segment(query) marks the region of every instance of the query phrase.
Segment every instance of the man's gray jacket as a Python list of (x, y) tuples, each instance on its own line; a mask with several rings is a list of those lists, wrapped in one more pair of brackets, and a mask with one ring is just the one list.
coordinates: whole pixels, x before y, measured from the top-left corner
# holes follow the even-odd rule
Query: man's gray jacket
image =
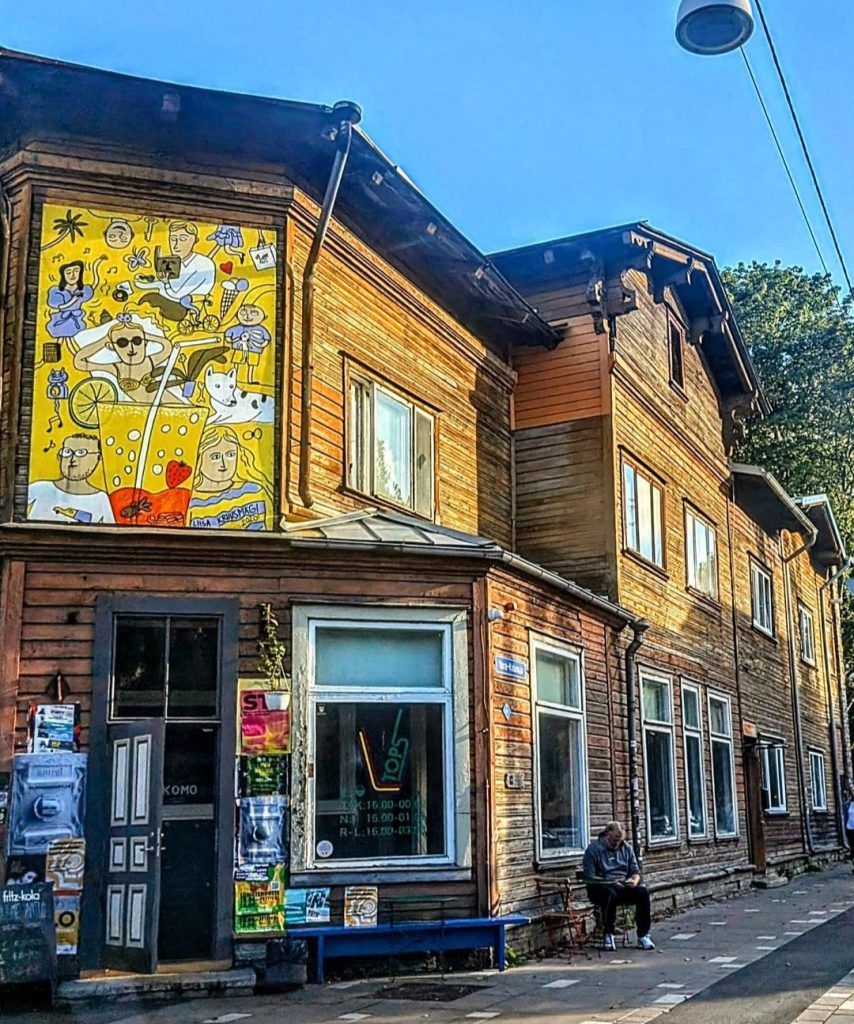
[(585, 850), (582, 869), (585, 880), (594, 879), (602, 879), (603, 881), (624, 882), (634, 874), (640, 874), (639, 866), (632, 848), (624, 839), (614, 851), (607, 844), (605, 830), (599, 834), (598, 839), (591, 842)]

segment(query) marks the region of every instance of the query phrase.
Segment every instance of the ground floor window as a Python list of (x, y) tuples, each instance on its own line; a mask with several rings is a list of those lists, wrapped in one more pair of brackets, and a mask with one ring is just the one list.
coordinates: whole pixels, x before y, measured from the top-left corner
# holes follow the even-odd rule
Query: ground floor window
[(785, 750), (781, 743), (762, 746), (762, 778), (763, 798), (766, 811), (770, 813), (784, 813), (787, 809), (784, 756)]
[(687, 804), (689, 837), (694, 838), (706, 837), (707, 832), (704, 757), (702, 725), (702, 707), (699, 687), (687, 683), (682, 685), (682, 703), (685, 767), (685, 787)]
[(671, 683), (669, 679), (641, 672), (641, 682), (647, 811), (650, 841), (676, 839), (679, 833), (676, 797), (672, 695)]
[(552, 858), (582, 851), (587, 843), (587, 812), (585, 734), (583, 679), (580, 653), (540, 639), (533, 639), (532, 654), (536, 716), (536, 782), (538, 853), (541, 858)]
[(468, 844), (457, 813), (468, 779), (467, 665), (460, 652), (460, 625), (465, 652), (465, 618), (449, 613), (414, 610), (329, 609), (313, 613), (304, 609), (295, 614), (295, 679), (303, 675), (307, 685), (299, 687), (295, 721), (304, 716), (306, 727), (303, 743), (296, 729), (292, 823), (301, 823), (303, 853), (296, 867), (456, 863), (461, 846)]
[(727, 698), (710, 694), (708, 699), (709, 705), (709, 728), (712, 759), (712, 774), (715, 821), (715, 832), (718, 837), (730, 837), (738, 834), (737, 815), (735, 801), (734, 766), (731, 713), (730, 702)]
[(825, 768), (825, 761), (823, 753), (816, 751), (810, 751), (809, 755), (810, 759), (811, 787), (813, 811), (827, 811), (827, 798)]

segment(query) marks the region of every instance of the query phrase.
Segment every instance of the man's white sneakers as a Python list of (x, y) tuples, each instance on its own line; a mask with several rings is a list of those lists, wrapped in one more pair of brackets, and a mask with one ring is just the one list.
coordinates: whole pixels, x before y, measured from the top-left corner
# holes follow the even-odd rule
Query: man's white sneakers
[(616, 944), (614, 934), (607, 933), (604, 935), (602, 947), (603, 951), (616, 951)]
[(638, 938), (638, 949), (650, 950), (654, 950), (655, 946), (649, 935), (646, 935)]

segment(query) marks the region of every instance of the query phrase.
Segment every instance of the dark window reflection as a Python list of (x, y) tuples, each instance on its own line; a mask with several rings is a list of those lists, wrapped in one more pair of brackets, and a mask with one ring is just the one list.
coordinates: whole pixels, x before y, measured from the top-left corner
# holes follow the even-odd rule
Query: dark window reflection
[(117, 717), (162, 717), (164, 709), (165, 683), (165, 665), (167, 626), (165, 619), (135, 617), (117, 617), (116, 622), (114, 663), (114, 692), (113, 715)]
[(196, 619), (172, 619), (171, 623), (169, 651), (169, 685), (168, 718), (194, 718), (215, 716), (217, 708), (218, 629), (216, 621)]

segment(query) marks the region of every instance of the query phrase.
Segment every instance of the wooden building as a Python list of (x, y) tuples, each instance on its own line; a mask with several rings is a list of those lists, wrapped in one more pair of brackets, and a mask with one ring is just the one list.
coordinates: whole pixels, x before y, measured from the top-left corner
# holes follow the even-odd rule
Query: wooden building
[(768, 409), (712, 257), (640, 223), (496, 253), (494, 263), (551, 324), (564, 333), (559, 346), (516, 349), (514, 362), (519, 378), (514, 398), (514, 545), (521, 553), (616, 600), (651, 623), (637, 656), (637, 744), (630, 774), (640, 780), (632, 827), (649, 874), (697, 895), (723, 879), (746, 880), (754, 870), (840, 849), (840, 778), (851, 773), (837, 614), (845, 552), (825, 497), (801, 508), (766, 472), (730, 462), (735, 444), (747, 422)]

